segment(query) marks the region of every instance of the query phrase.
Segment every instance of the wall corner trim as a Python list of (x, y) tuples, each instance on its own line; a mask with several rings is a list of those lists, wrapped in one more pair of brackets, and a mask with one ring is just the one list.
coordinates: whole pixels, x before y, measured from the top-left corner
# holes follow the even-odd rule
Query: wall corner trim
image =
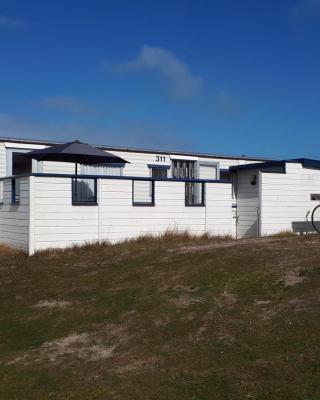
[(35, 221), (34, 212), (34, 187), (35, 177), (30, 175), (29, 180), (29, 221), (28, 242), (28, 252), (30, 256), (34, 254), (35, 252), (35, 232), (34, 225)]

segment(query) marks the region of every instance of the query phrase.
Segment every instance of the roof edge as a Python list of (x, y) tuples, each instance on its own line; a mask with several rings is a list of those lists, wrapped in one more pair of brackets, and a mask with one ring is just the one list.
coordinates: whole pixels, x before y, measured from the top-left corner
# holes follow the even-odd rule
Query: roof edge
[[(168, 155), (169, 154), (173, 154), (185, 156), (194, 156), (206, 158), (211, 158), (230, 159), (239, 160), (262, 161), (276, 161), (276, 159), (250, 156), (242, 155), (243, 156), (231, 155), (219, 154), (201, 153), (182, 151), (154, 149), (146, 149), (130, 147), (125, 147), (111, 146), (92, 144), (88, 143), (92, 146), (100, 148), (105, 150), (112, 151), (124, 151), (128, 152), (149, 153), (155, 153)], [(4, 137), (0, 137), (0, 142), (21, 143), (29, 144), (48, 145), (56, 145), (65, 143), (67, 142), (60, 141), (40, 140), (36, 139), (14, 138)]]

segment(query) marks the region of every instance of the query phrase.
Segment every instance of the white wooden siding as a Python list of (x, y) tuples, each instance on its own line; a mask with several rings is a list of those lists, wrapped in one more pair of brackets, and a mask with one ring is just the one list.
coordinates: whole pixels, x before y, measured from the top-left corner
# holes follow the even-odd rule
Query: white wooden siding
[[(255, 170), (251, 170), (249, 171), (237, 171), (237, 194), (236, 198), (237, 202), (237, 214), (238, 218), (237, 229), (237, 237), (240, 238), (250, 237), (254, 237), (258, 236), (259, 224), (258, 226), (259, 198), (259, 185), (258, 181), (259, 177), (259, 171)], [(253, 175), (257, 175), (257, 181), (256, 185), (252, 185), (249, 178)]]
[(0, 243), (28, 250), (29, 240), (29, 178), (20, 178), (20, 203), (15, 205), (11, 204), (11, 179), (5, 179), (3, 182), (3, 202), (0, 206)]
[[(43, 163), (42, 172), (45, 173), (51, 173), (70, 174), (74, 174), (75, 172), (75, 164), (73, 163), (58, 162), (48, 161), (44, 161)], [(80, 171), (80, 167), (79, 165), (79, 169)]]
[(0, 142), (0, 177), (2, 177), (6, 176), (6, 151), (5, 144), (2, 142)]
[(231, 234), (232, 225), (231, 210), (231, 194), (229, 184), (207, 183), (207, 203), (206, 207), (185, 207), (185, 182), (161, 181), (155, 181), (155, 206), (132, 206), (132, 180), (98, 179), (99, 197), (99, 206), (72, 206), (71, 199), (71, 178), (34, 177), (34, 249), (38, 250), (53, 247), (64, 247), (72, 245), (105, 240), (116, 241), (133, 238), (145, 234), (159, 234), (169, 229), (176, 230), (187, 230), (194, 234), (201, 234), (207, 231), (212, 234)]
[(231, 185), (227, 183), (223, 184), (206, 184), (206, 217), (207, 225), (206, 229), (209, 234), (214, 235), (232, 235), (232, 203), (231, 192), (230, 187)]
[(292, 230), (292, 222), (306, 221), (310, 220), (312, 210), (320, 201), (312, 201), (310, 197), (311, 193), (320, 193), (320, 170), (304, 168), (298, 163), (286, 163), (286, 174), (264, 173), (260, 173), (261, 210), (260, 225), (261, 235), (268, 235)]

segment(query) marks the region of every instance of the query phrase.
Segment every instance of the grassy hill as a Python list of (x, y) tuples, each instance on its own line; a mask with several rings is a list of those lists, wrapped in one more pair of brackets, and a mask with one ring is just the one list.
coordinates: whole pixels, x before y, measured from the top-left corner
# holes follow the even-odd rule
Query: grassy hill
[(42, 252), (30, 258), (21, 252), (0, 247), (0, 400), (52, 399), (66, 400), (101, 399), (163, 400), (260, 399), (320, 400), (320, 237), (281, 237), (240, 241), (167, 235), (160, 239), (145, 238), (117, 245), (89, 246), (62, 251)]

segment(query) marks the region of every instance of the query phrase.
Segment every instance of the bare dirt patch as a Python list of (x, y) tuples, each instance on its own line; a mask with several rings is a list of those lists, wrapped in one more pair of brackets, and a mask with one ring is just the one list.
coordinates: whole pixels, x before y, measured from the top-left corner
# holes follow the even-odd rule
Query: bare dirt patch
[(266, 238), (244, 239), (234, 240), (232, 239), (224, 240), (207, 244), (200, 244), (194, 245), (184, 246), (177, 248), (167, 250), (170, 252), (174, 252), (180, 254), (186, 254), (194, 252), (208, 251), (216, 249), (224, 248), (228, 248), (236, 246), (241, 246), (249, 244), (254, 246), (259, 245), (264, 245), (269, 243), (275, 245), (278, 241), (283, 247), (283, 243), (285, 239), (281, 238), (268, 237)]
[(202, 303), (204, 301), (201, 299), (199, 299), (195, 297), (191, 297), (189, 294), (182, 294), (178, 296), (173, 298), (170, 298), (169, 301), (173, 304), (179, 309), (183, 309), (186, 308), (192, 304), (198, 303)]
[(124, 354), (118, 362), (114, 369), (116, 373), (120, 375), (130, 373), (141, 373), (141, 372), (154, 369), (155, 366), (159, 358), (150, 355), (143, 358), (134, 358), (129, 354)]
[(35, 308), (64, 308), (72, 305), (72, 303), (68, 301), (58, 300), (44, 300), (40, 301), (32, 306)]
[(110, 324), (99, 329), (94, 333), (72, 333), (66, 336), (43, 343), (39, 348), (18, 354), (15, 358), (9, 361), (8, 364), (16, 364), (25, 366), (33, 364), (49, 363), (54, 365), (66, 362), (75, 362), (80, 360), (89, 361), (101, 361), (112, 357), (115, 349), (120, 345), (126, 344), (130, 339), (126, 331), (126, 327)]
[(103, 360), (111, 357), (116, 346), (116, 345), (107, 346), (92, 339), (90, 335), (85, 333), (81, 334), (74, 333), (65, 337), (44, 343), (40, 348), (19, 356), (7, 364), (18, 364), (27, 365), (35, 363), (47, 362), (55, 364), (61, 363), (68, 357), (90, 361), (94, 361)]
[(300, 269), (293, 269), (295, 270), (290, 270), (286, 272), (282, 278), (279, 280), (286, 286), (293, 286), (297, 284), (302, 283), (306, 278), (306, 276), (305, 271), (304, 271)]

